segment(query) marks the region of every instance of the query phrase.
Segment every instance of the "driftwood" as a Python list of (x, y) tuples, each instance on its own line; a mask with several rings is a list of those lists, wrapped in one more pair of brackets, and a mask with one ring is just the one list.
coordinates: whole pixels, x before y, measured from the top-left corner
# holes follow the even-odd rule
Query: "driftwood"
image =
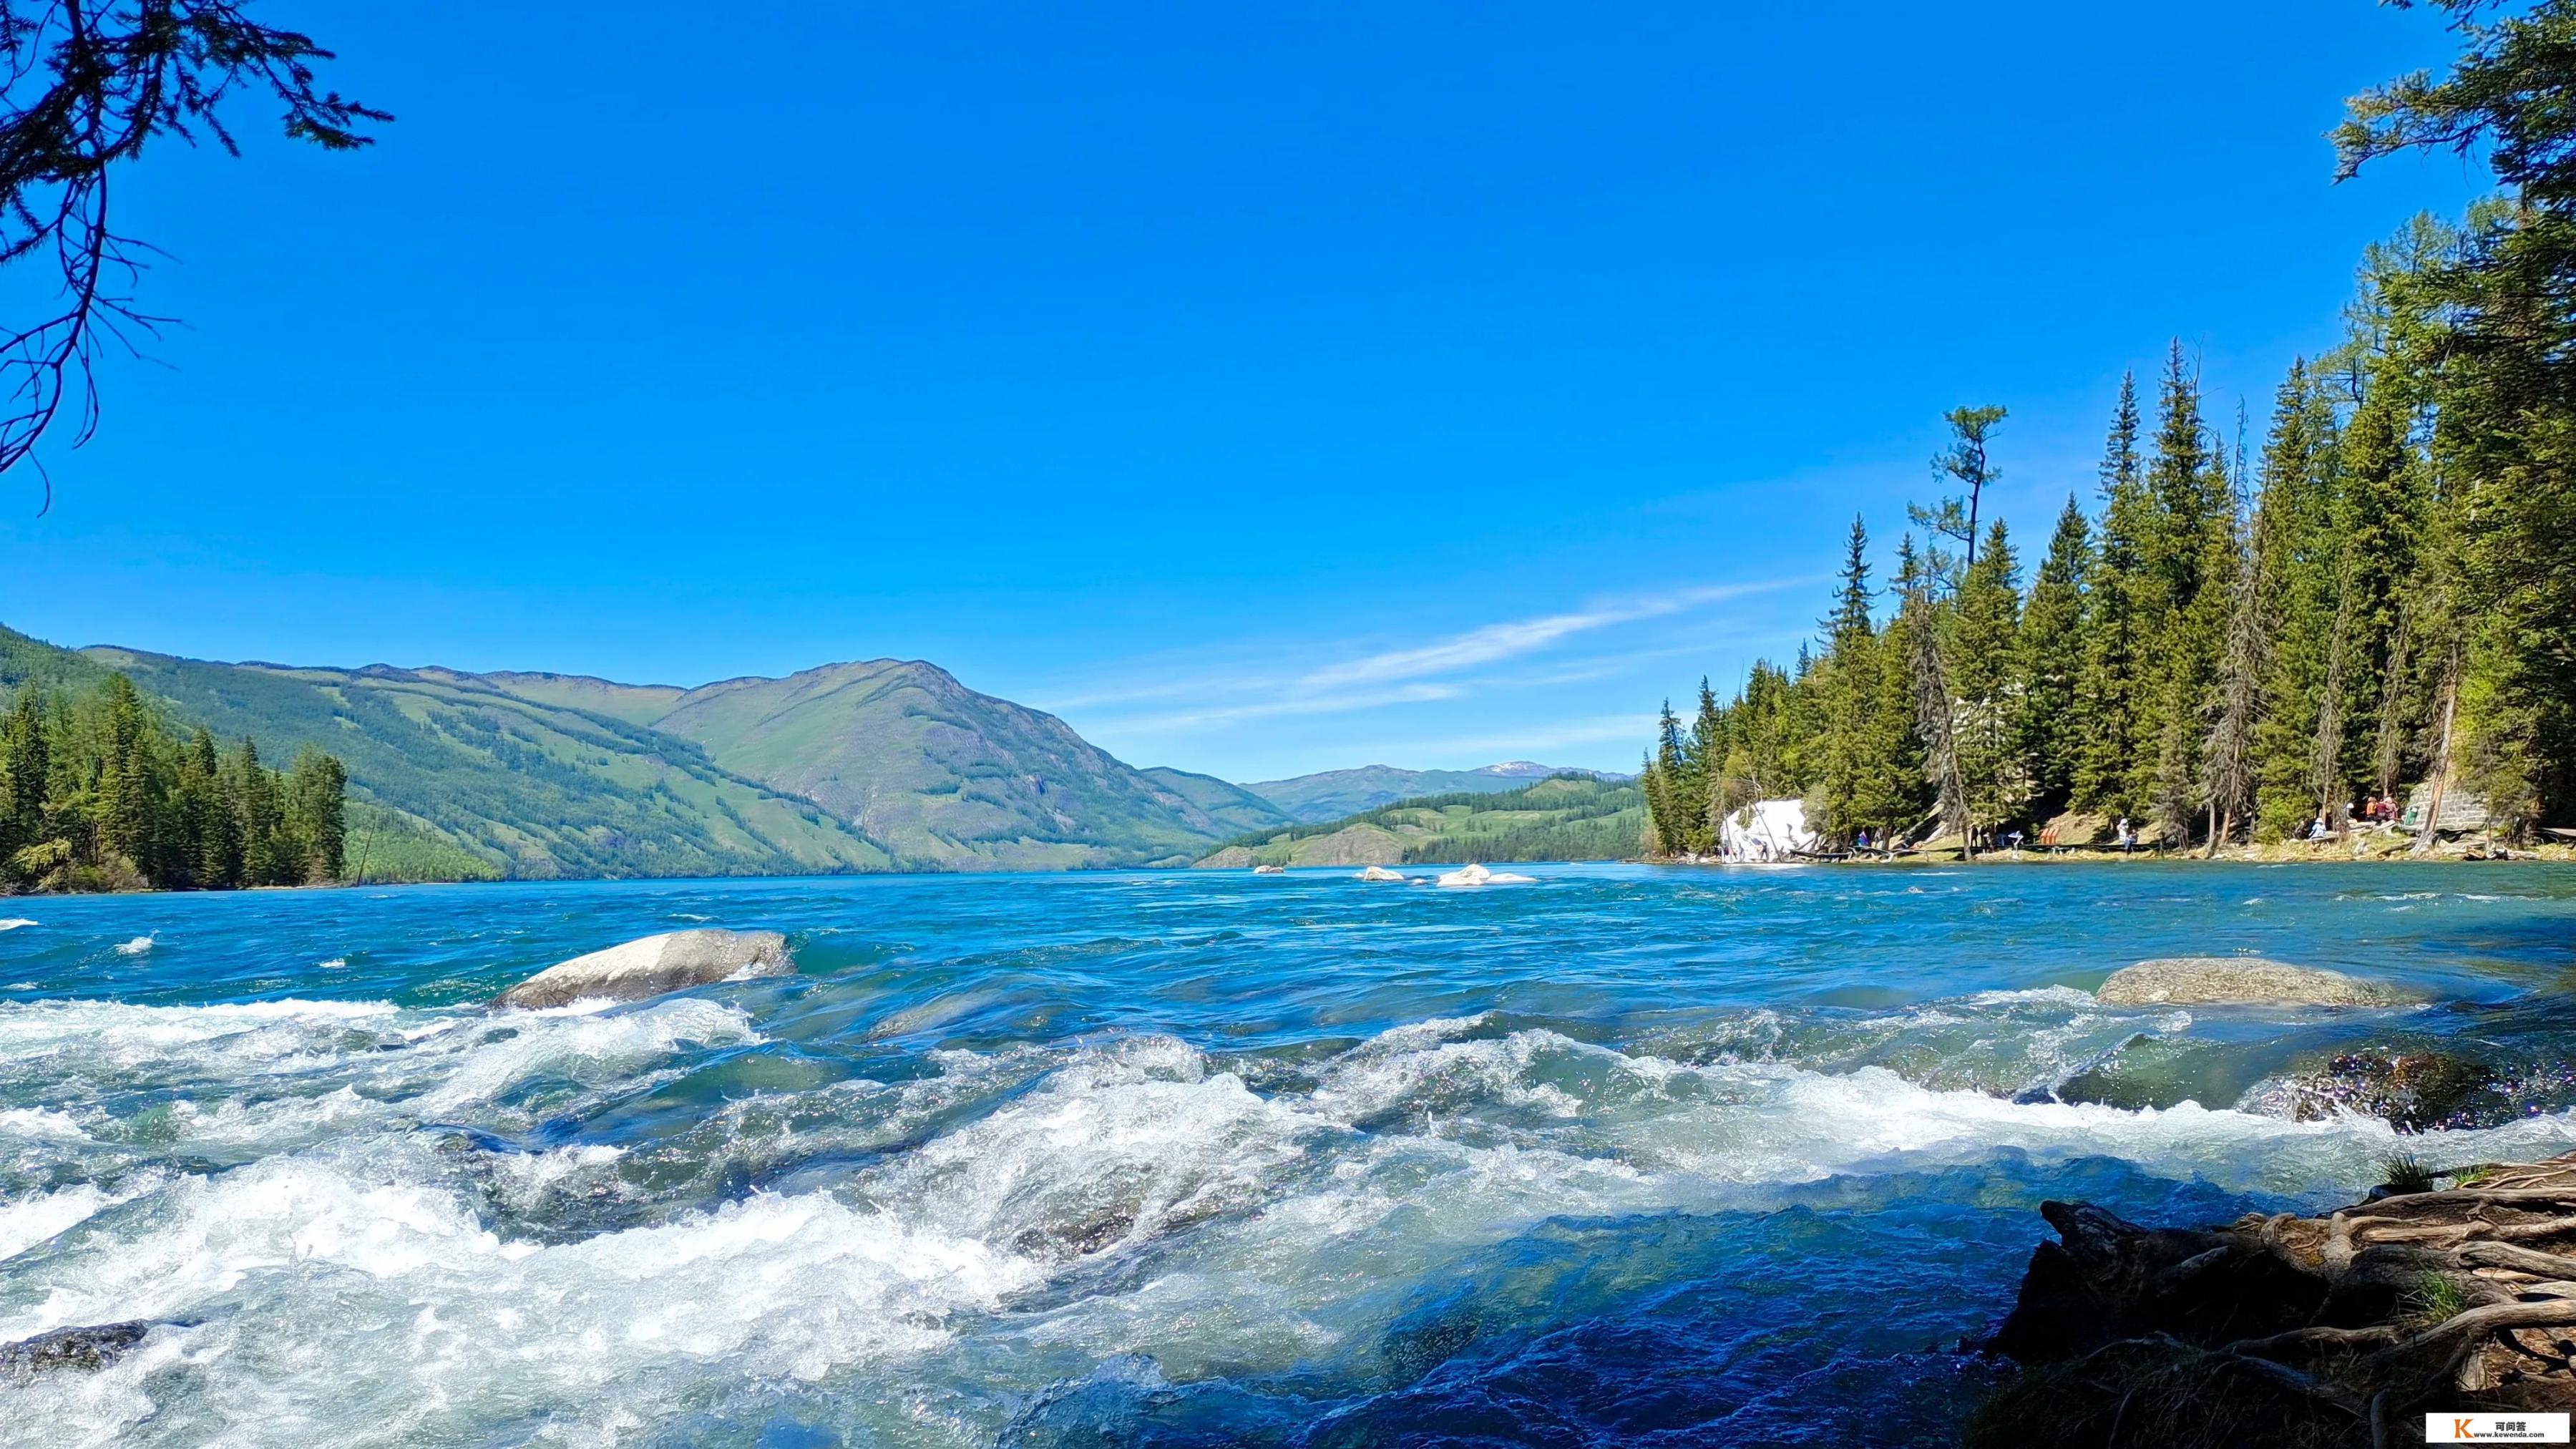
[(2321, 1217), (2253, 1214), (2221, 1228), (2181, 1229), (2142, 1227), (2092, 1205), (2049, 1202), (2040, 1209), (2061, 1239), (2035, 1250), (2014, 1310), (1986, 1346), (2031, 1370), (1987, 1407), (1984, 1442), (2003, 1442), (2038, 1425), (2058, 1443), (2372, 1445), (2406, 1442), (2405, 1426), (2440, 1410), (2576, 1411), (2576, 1154), (2544, 1162), (2465, 1169), (2445, 1191), (2382, 1191), (2371, 1200)]

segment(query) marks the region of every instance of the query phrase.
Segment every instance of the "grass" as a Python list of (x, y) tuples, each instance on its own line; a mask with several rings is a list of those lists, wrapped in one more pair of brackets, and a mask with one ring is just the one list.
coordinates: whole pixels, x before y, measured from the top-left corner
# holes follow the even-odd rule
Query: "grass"
[(2419, 1276), (2402, 1297), (2402, 1309), (2409, 1320), (2418, 1327), (2431, 1327), (2455, 1317), (2469, 1306), (2464, 1293), (2457, 1280), (2446, 1274), (2429, 1272)]
[(2398, 1195), (2422, 1193), (2432, 1190), (2439, 1175), (2434, 1169), (2411, 1153), (2395, 1152), (2382, 1157), (2379, 1164), (2383, 1184), (2391, 1194)]

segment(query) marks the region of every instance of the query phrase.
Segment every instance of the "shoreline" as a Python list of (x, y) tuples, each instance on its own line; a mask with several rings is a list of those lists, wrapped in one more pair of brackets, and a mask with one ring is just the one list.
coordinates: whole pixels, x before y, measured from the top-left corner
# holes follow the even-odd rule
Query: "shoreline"
[(2421, 856), (2412, 852), (2411, 840), (2401, 839), (2392, 845), (2346, 847), (2343, 842), (2289, 842), (2225, 847), (2211, 855), (2202, 848), (2177, 849), (2070, 846), (1983, 849), (1970, 858), (1954, 844), (1896, 854), (1800, 857), (1778, 861), (1731, 861), (1708, 857), (1674, 856), (1641, 858), (1637, 863), (1664, 866), (1816, 865), (1879, 868), (1931, 865), (2049, 865), (2148, 862), (2173, 864), (2326, 865), (2425, 864), (2487, 865), (2576, 862), (2576, 845), (2552, 842), (2529, 846), (2472, 847), (2455, 840)]

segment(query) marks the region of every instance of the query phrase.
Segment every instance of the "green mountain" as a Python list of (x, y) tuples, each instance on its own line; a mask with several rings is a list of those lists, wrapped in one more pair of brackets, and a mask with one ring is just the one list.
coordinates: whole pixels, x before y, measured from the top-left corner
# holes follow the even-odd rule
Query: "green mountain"
[(122, 670), (181, 722), (205, 725), (224, 738), (251, 737), (278, 760), (309, 744), (338, 756), (348, 768), (353, 805), (350, 868), (373, 877), (415, 873), (393, 864), (426, 849), (452, 866), (418, 873), (524, 877), (734, 874), (886, 869), (898, 863), (893, 852), (813, 804), (723, 768), (686, 743), (607, 714), (523, 698), (475, 677), (442, 670), (336, 669), (212, 663), (119, 648), (89, 648), (73, 656), (95, 671)]
[(1597, 772), (1555, 768), (1524, 761), (1511, 761), (1469, 770), (1407, 770), (1378, 764), (1245, 785), (1244, 789), (1273, 804), (1299, 823), (1319, 823), (1434, 794), (1500, 793), (1521, 789), (1538, 780), (1570, 774), (1602, 778)]
[(204, 724), (225, 738), (250, 737), (279, 762), (309, 744), (339, 756), (350, 771), (350, 866), (375, 879), (805, 873), (889, 869), (1040, 869), (1187, 863), (1227, 836), (1289, 823), (1284, 813), (1226, 781), (1175, 770), (1137, 771), (1096, 748), (1055, 717), (973, 691), (931, 664), (887, 660), (826, 666), (781, 679), (736, 679), (689, 690), (560, 674), (210, 663), (115, 647), (67, 651), (0, 628), (0, 690), (25, 682), (85, 690), (119, 669), (179, 725)]
[(1206, 788), (1224, 783), (1168, 771), (1160, 778), (1117, 761), (1053, 716), (967, 689), (944, 670), (918, 660), (834, 664), (778, 679), (729, 680), (686, 692), (652, 726), (698, 745), (720, 766), (817, 803), (911, 860), (954, 869), (1038, 869), (1185, 864), (1240, 827), (1243, 805)]
[(1473, 790), (1410, 799), (1331, 821), (1302, 824), (1286, 830), (1250, 832), (1196, 862), (1200, 868), (1243, 868), (1255, 865), (1314, 866), (1428, 864), (1629, 858), (1641, 852), (1645, 814), (1643, 792), (1635, 782), (1568, 773), (1500, 792)]
[(1164, 767), (1151, 767), (1140, 772), (1155, 784), (1200, 811), (1230, 836), (1287, 826), (1297, 823), (1288, 813), (1247, 788), (1210, 776)]

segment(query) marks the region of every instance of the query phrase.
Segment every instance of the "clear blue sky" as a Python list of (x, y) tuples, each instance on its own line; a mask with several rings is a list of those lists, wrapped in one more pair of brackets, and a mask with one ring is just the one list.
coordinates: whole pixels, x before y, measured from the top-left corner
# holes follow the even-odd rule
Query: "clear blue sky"
[(1632, 767), (1653, 707), (1810, 633), (1852, 513), (1893, 536), (1952, 405), (2006, 404), (2004, 513), (2034, 545), (2069, 487), (2086, 491), (2118, 376), (2182, 337), (2220, 401), (2262, 410), (2288, 359), (2330, 345), (2361, 247), (2422, 207), (2455, 212), (2479, 179), (2456, 161), (2405, 162), (2337, 188), (2323, 139), (2349, 92), (2452, 53), (2436, 17), (2348, 0), (2128, 5), (1387, 4), (1286, 7), (950, 4), (405, 6), (261, 3), (342, 51), (333, 82), (401, 117), (358, 157), (292, 150), (249, 112), (244, 159), (168, 146), (120, 184), (126, 225), (171, 252), (143, 299), (188, 321), (146, 363), (111, 366), (98, 441), (47, 455), (59, 497), (41, 519), (31, 476), (0, 477), (0, 620), (47, 638), (233, 659), (537, 668), (686, 684), (861, 656), (931, 658), (978, 688), (1053, 709), (1124, 758), (1249, 779), (1371, 761), (1461, 767), (1505, 757)]

